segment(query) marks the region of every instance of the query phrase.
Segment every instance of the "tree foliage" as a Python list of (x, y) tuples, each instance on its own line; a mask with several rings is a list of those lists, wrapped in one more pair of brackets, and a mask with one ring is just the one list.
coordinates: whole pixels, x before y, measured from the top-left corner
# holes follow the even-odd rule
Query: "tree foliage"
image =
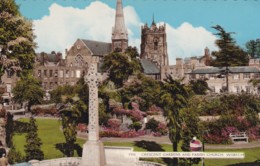
[(15, 87), (12, 92), (13, 92), (14, 96), (14, 101), (20, 103), (24, 102), (28, 102), (28, 110), (30, 111), (31, 106), (34, 104), (36, 104), (41, 103), (44, 93), (41, 87), (41, 85), (40, 81), (30, 74), (26, 75), (28, 76), (23, 76), (17, 83)]
[(191, 80), (189, 83), (189, 85), (194, 93), (198, 95), (205, 95), (210, 88), (209, 88), (207, 83), (206, 80), (202, 79), (199, 79), (195, 80)]
[[(162, 87), (162, 90), (160, 94), (159, 104), (162, 109), (163, 107), (164, 113), (164, 114), (167, 120), (167, 124), (169, 131), (169, 137), (171, 141), (173, 144), (173, 151), (177, 151), (178, 145), (181, 139), (181, 134), (183, 122), (183, 120), (180, 114), (181, 109), (187, 107), (188, 103), (189, 94), (184, 84), (181, 83), (181, 80), (174, 80), (169, 74), (166, 78), (165, 82)], [(173, 165), (178, 165), (178, 159), (174, 157), (173, 161)]]
[(9, 148), (13, 146), (12, 138), (14, 133), (14, 126), (13, 115), (11, 113), (7, 113), (7, 119), (5, 127), (6, 131), (6, 136), (5, 140), (6, 138), (6, 144), (8, 148), (9, 146)]
[(226, 32), (223, 27), (219, 26), (221, 25), (217, 25), (212, 27), (219, 32), (216, 33), (216, 35), (220, 38), (216, 40), (215, 44), (219, 47), (219, 51), (214, 51), (212, 52), (212, 56), (215, 57), (212, 62), (212, 65), (215, 66), (219, 67), (228, 66), (244, 66), (248, 65), (249, 59), (249, 58), (246, 52), (245, 52), (238, 46), (237, 46), (235, 41), (232, 37), (231, 35), (234, 33), (230, 32)]
[(87, 109), (86, 108), (84, 104), (80, 101), (75, 101), (73, 104), (69, 103), (68, 103), (67, 107), (62, 110), (61, 109), (62, 121), (63, 133), (65, 137), (65, 148), (63, 151), (67, 157), (73, 157), (74, 155), (74, 150), (76, 139), (77, 132), (76, 129), (78, 122), (79, 117), (81, 116), (81, 112), (82, 112)]
[(130, 83), (125, 85), (123, 89), (120, 91), (121, 101), (123, 104), (124, 105), (128, 105), (129, 102), (136, 96), (140, 97), (143, 101), (142, 103), (139, 103), (140, 107), (141, 110), (145, 112), (154, 104), (158, 102), (157, 97), (161, 90), (161, 84), (160, 82), (149, 77), (143, 76), (145, 75), (140, 74), (140, 75)]
[(257, 40), (251, 40), (247, 42), (245, 46), (246, 46), (246, 51), (251, 57), (256, 59), (259, 58), (260, 58), (260, 39), (255, 39)]
[(117, 87), (121, 87), (123, 84), (129, 77), (131, 75), (138, 71), (140, 71), (140, 65), (137, 60), (136, 58), (138, 54), (136, 48), (132, 48), (130, 47), (124, 52), (126, 53), (114, 52), (113, 52), (108, 55), (104, 57), (104, 63), (102, 67), (103, 70), (108, 72), (109, 74), (109, 79), (113, 82), (114, 82)]
[(11, 70), (11, 72), (15, 72), (21, 68), (22, 72), (26, 73), (33, 68), (34, 59), (35, 55), (34, 49), (36, 45), (33, 40), (34, 38), (32, 27), (32, 23), (21, 16), (19, 9), (14, 0), (2, 0), (0, 4), (0, 46), (2, 47), (1, 54), (6, 56), (2, 56), (0, 61), (1, 71), (0, 75), (2, 75), (5, 70)]
[(34, 159), (38, 160), (42, 160), (44, 159), (44, 155), (42, 149), (41, 151), (41, 147), (42, 143), (41, 140), (38, 136), (38, 132), (37, 134), (38, 128), (36, 124), (36, 120), (32, 117), (30, 119), (28, 132), (26, 136), (26, 140), (25, 151), (26, 157), (25, 155), (26, 161), (28, 161)]

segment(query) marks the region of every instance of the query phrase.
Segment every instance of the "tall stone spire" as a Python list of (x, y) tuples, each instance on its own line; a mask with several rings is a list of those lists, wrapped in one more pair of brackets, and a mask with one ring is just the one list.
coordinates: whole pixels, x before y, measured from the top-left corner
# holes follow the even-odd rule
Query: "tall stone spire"
[(123, 9), (122, 0), (117, 0), (116, 13), (115, 22), (115, 26), (113, 27), (112, 34), (112, 47), (113, 51), (117, 49), (117, 48), (122, 50), (123, 53), (128, 46), (128, 35), (124, 20), (124, 16)]

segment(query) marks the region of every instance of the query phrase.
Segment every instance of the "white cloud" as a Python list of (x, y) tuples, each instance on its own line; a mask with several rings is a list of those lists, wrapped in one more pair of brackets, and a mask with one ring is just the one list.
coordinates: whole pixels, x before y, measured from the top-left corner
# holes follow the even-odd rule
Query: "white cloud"
[(216, 38), (213, 34), (202, 27), (194, 27), (189, 23), (186, 22), (177, 28), (175, 28), (168, 24), (166, 26), (167, 37), (168, 47), (168, 51), (169, 59), (171, 64), (175, 63), (175, 60), (178, 56), (178, 58), (182, 58), (194, 56), (200, 56), (204, 55), (204, 48), (207, 47), (212, 51), (217, 49), (214, 43), (216, 39)]
[[(111, 8), (107, 5), (99, 1), (93, 1), (90, 5), (83, 9), (73, 8), (75, 7), (64, 7), (54, 3), (49, 7), (50, 14), (38, 20), (33, 21), (38, 49), (35, 51), (39, 52), (43, 51), (47, 52), (56, 51), (64, 52), (65, 48), (70, 48), (75, 41), (79, 38), (108, 42), (111, 42), (112, 27), (114, 26), (115, 16), (115, 9)], [(186, 57), (202, 55), (205, 47), (208, 46), (211, 50), (215, 48), (214, 44), (215, 36), (202, 27), (194, 27), (188, 23), (183, 23), (179, 28), (175, 28), (168, 24), (166, 24), (168, 48), (168, 53), (171, 65), (175, 62), (175, 57)], [(135, 46), (140, 50), (140, 28), (143, 24), (134, 8), (131, 6), (126, 6), (124, 10), (125, 21), (128, 28), (129, 40), (129, 45)]]

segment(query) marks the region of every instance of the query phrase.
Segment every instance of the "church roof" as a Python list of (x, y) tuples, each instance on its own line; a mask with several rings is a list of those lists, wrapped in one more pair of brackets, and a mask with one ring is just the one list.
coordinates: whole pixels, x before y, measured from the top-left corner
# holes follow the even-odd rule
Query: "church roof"
[[(228, 67), (228, 68), (231, 74), (232, 73), (260, 73), (260, 69), (256, 67), (246, 66), (240, 66), (238, 67)], [(211, 74), (220, 73), (224, 71), (225, 71), (225, 67), (208, 67), (210, 68), (205, 68), (195, 69), (191, 72), (187, 74)]]
[(88, 40), (82, 39), (82, 40), (85, 44), (90, 50), (94, 55), (102, 55), (100, 56), (106, 55), (110, 53), (111, 53), (112, 49), (112, 47), (111, 43), (109, 43), (97, 41)]
[(155, 63), (154, 63), (151, 61), (147, 59), (142, 59), (140, 60), (141, 64), (141, 65), (144, 71), (144, 73), (149, 75), (150, 74), (160, 74), (160, 72), (158, 68)]

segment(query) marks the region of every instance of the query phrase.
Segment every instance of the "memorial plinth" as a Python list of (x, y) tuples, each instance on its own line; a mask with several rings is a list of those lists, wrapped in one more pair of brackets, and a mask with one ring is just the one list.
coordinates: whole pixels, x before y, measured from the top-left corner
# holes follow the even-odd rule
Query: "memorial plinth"
[(98, 85), (101, 77), (100, 76), (97, 72), (97, 64), (91, 64), (87, 74), (85, 77), (85, 81), (86, 81), (89, 87), (89, 119), (88, 132), (89, 130), (88, 136), (88, 140), (83, 146), (83, 150), (81, 166), (105, 166), (106, 164), (104, 148), (103, 143), (100, 141), (99, 136), (99, 125), (98, 104)]

